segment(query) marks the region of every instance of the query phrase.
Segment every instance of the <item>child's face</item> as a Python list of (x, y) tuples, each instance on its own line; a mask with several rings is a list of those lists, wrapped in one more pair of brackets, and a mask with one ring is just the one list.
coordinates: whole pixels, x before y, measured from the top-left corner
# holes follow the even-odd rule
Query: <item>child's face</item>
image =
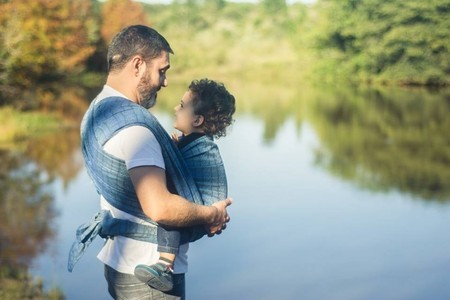
[(187, 135), (193, 132), (201, 132), (200, 127), (201, 123), (198, 122), (202, 121), (202, 117), (194, 114), (194, 111), (192, 103), (193, 96), (189, 89), (183, 96), (179, 104), (174, 108), (175, 112), (175, 116), (174, 127), (179, 130), (184, 134)]

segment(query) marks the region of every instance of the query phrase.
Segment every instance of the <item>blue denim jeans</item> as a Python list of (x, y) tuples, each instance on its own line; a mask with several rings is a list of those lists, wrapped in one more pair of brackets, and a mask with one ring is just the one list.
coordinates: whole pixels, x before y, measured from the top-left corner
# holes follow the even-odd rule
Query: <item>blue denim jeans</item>
[(168, 292), (162, 292), (152, 288), (146, 284), (141, 282), (133, 275), (121, 273), (110, 267), (105, 264), (105, 277), (108, 284), (108, 292), (115, 300), (185, 300), (185, 274), (173, 274), (174, 284), (174, 288)]
[(158, 252), (163, 252), (167, 253), (178, 254), (179, 245), (189, 242), (188, 228), (176, 228), (168, 226), (162, 225), (157, 226), (157, 237), (158, 249), (157, 247)]
[(201, 238), (207, 234), (206, 230), (204, 226), (197, 226), (180, 228), (176, 227), (172, 227), (163, 225), (159, 225), (157, 228), (157, 236), (158, 252), (163, 252), (167, 253), (178, 254), (178, 250), (180, 245), (188, 243), (194, 242)]

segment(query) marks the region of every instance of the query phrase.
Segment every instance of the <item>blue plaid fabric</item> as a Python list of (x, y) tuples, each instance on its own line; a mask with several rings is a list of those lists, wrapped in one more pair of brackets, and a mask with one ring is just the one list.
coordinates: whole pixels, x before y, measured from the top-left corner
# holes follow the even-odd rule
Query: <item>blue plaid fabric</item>
[(170, 137), (154, 116), (141, 106), (121, 97), (109, 97), (96, 104), (92, 104), (83, 120), (81, 130), (82, 152), (85, 160), (86, 168), (98, 191), (113, 206), (123, 211), (153, 223), (143, 212), (135, 192), (124, 161), (113, 156), (103, 150), (104, 145), (111, 137), (124, 128), (137, 125), (146, 127), (154, 134), (161, 147), (166, 169), (166, 175), (170, 177), (179, 195), (198, 204), (203, 204), (202, 198), (192, 177), (179, 151)]
[(95, 238), (99, 235), (103, 238), (112, 238), (115, 236), (125, 236), (137, 240), (152, 243), (156, 243), (157, 228), (152, 226), (148, 226), (126, 220), (113, 218), (109, 210), (102, 210), (96, 214), (92, 220), (79, 226), (76, 232), (76, 241), (73, 243), (69, 253), (68, 265), (66, 266), (71, 273), (75, 265)]
[[(214, 142), (212, 137), (204, 135), (188, 143), (183, 147), (180, 150), (186, 164), (201, 194), (204, 205), (210, 205), (227, 197), (227, 179), (223, 162), (218, 147)], [(158, 227), (158, 251), (177, 254), (180, 244), (196, 241), (207, 234), (206, 229), (202, 227), (185, 228), (181, 229), (162, 225)]]
[(201, 195), (202, 199), (204, 205), (210, 205), (217, 201), (227, 198), (227, 180), (224, 165), (217, 145), (216, 145), (211, 137), (204, 135), (187, 144), (187, 145), (180, 150), (185, 163), (195, 182)]
[[(155, 136), (161, 147), (166, 169), (166, 174), (171, 180), (179, 195), (197, 204), (204, 204), (193, 177), (184, 162), (180, 152), (170, 137), (153, 115), (144, 108), (124, 98), (118, 97), (109, 97), (97, 103), (92, 102), (82, 121), (81, 128), (81, 146), (86, 168), (98, 192), (113, 206), (123, 211), (154, 224), (157, 224), (146, 216), (141, 207), (130, 178), (124, 161), (113, 156), (103, 150), (104, 144), (119, 131), (127, 127), (136, 125), (148, 128)], [(151, 227), (113, 218), (104, 211), (95, 216), (93, 220), (79, 227), (76, 233), (76, 240), (73, 244), (69, 253), (68, 270), (72, 271), (76, 263), (96, 236), (109, 237), (119, 235), (145, 241), (156, 243), (156, 230)], [(201, 237), (206, 233), (202, 225), (190, 229), (193, 237)]]

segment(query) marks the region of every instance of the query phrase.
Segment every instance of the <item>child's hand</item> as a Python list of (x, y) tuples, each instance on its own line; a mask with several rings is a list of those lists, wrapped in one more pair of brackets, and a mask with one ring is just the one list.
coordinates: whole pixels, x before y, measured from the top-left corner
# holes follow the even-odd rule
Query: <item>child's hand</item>
[(179, 137), (176, 132), (173, 132), (171, 136), (173, 141), (176, 143), (178, 143)]

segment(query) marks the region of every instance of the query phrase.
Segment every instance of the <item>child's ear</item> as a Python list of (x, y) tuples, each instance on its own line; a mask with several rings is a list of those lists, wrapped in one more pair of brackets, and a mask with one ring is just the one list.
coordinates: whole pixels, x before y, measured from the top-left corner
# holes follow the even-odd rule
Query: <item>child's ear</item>
[(193, 124), (194, 127), (201, 127), (203, 125), (204, 121), (204, 117), (201, 115), (196, 115)]

